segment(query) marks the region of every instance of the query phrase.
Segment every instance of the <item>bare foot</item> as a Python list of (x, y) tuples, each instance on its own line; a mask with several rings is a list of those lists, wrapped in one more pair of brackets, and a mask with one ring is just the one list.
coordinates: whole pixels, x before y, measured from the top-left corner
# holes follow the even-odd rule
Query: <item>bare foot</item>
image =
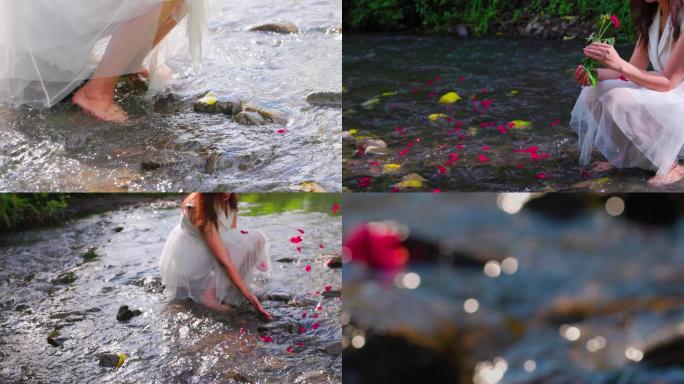
[(591, 168), (592, 172), (597, 173), (605, 172), (611, 170), (613, 167), (611, 163), (609, 162), (601, 162), (597, 161), (591, 164)]
[(99, 119), (105, 121), (119, 123), (127, 122), (128, 117), (125, 111), (120, 106), (115, 103), (111, 97), (105, 96), (104, 97), (91, 95), (83, 87), (72, 96), (73, 103), (77, 105), (86, 112)]
[(684, 177), (684, 166), (677, 164), (665, 175), (657, 175), (650, 179), (648, 182), (649, 185), (657, 187), (663, 186), (675, 183), (683, 179)]

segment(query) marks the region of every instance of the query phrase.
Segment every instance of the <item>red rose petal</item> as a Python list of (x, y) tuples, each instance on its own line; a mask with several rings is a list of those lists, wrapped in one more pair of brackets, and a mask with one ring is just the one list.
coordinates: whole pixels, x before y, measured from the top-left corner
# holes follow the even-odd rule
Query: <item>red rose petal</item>
[(332, 290), (332, 286), (330, 285), (324, 287), (325, 291), (330, 291)]
[(342, 208), (341, 208), (340, 204), (336, 203), (332, 205), (331, 210), (333, 215), (337, 214)]
[(313, 324), (312, 325), (312, 329), (315, 330), (319, 328), (320, 327), (319, 323), (315, 323)]
[(290, 240), (291, 243), (297, 244), (302, 242), (302, 236), (295, 236), (297, 237), (292, 237)]
[(288, 131), (284, 129), (278, 129), (276, 132), (279, 134), (284, 134)]
[(307, 265), (305, 268), (306, 272), (310, 272), (312, 267), (310, 266), (312, 265)]
[(438, 171), (440, 174), (444, 174), (446, 173), (446, 169), (443, 165), (439, 165), (438, 167)]
[(271, 343), (273, 342), (273, 338), (270, 336), (261, 336), (261, 340), (266, 343)]
[(479, 163), (487, 163), (489, 160), (490, 159), (486, 156), (482, 154), (478, 155), (478, 157)]
[(240, 233), (243, 234), (248, 234), (249, 232), (245, 230), (241, 230)]
[(303, 230), (299, 228), (297, 230), (300, 234), (304, 234), (305, 233), (304, 230)]
[(305, 333), (308, 330), (305, 327), (301, 326), (300, 326), (298, 330), (298, 333), (301, 334)]
[(294, 348), (292, 346), (288, 346), (286, 349), (286, 352), (290, 353), (294, 353)]

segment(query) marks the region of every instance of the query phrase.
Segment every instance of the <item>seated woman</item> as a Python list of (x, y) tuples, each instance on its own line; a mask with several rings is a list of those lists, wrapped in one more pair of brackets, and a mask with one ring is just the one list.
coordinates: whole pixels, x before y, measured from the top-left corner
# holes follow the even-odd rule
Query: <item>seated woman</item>
[(180, 222), (169, 235), (163, 250), (160, 262), (161, 277), (167, 292), (173, 299), (189, 298), (216, 310), (228, 310), (230, 305), (238, 305), (245, 299), (263, 316), (270, 321), (271, 316), (264, 308), (248, 286), (257, 271), (268, 273), (271, 269), (268, 241), (261, 232), (254, 230), (237, 230), (238, 197), (233, 193), (192, 193), (182, 203)]
[[(596, 87), (590, 87), (587, 75), (580, 66), (575, 73), (575, 79), (584, 87), (573, 109), (570, 126), (579, 134), (580, 164), (588, 164), (594, 146), (602, 153), (610, 164), (598, 164), (599, 169), (610, 167), (637, 167), (657, 171), (656, 176), (649, 180), (649, 184), (657, 186), (674, 183), (684, 178), (684, 167), (678, 164), (678, 158), (684, 156), (684, 41), (680, 37), (684, 23), (684, 0), (632, 0), (632, 6), (639, 35), (636, 47), (629, 62), (622, 59), (611, 44), (594, 43), (584, 48), (584, 55), (602, 63), (605, 68), (599, 69), (599, 82)], [(647, 70), (650, 61), (653, 71)]]
[[(146, 76), (156, 74), (163, 66), (170, 49), (157, 49), (167, 36), (183, 19), (188, 19), (188, 36), (195, 61), (200, 60), (202, 40), (206, 34), (208, 0), (34, 0), (28, 1), (0, 0), (0, 104), (19, 105), (25, 104), (41, 107), (51, 107), (72, 93), (85, 80), (89, 80), (72, 98), (73, 102), (88, 113), (102, 120), (113, 122), (125, 122), (128, 114), (114, 101), (115, 87), (119, 77), (125, 74), (139, 73)], [(150, 68), (144, 68), (145, 62)]]

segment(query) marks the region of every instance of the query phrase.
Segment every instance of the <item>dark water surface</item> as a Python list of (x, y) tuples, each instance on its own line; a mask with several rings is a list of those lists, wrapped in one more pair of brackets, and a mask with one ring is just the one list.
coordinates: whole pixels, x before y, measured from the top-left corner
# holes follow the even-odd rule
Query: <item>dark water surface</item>
[[(341, 218), (330, 214), (330, 207), (339, 197), (310, 198), (279, 196), (273, 202), (244, 203), (238, 226), (262, 230), (270, 240), (274, 271), (270, 281), (258, 281), (257, 295), (274, 297), (262, 302), (277, 320), (270, 323), (261, 322), (248, 305), (224, 314), (212, 312), (190, 302), (166, 303), (159, 277), (158, 262), (166, 237), (180, 219), (176, 201), (166, 200), (94, 216), (51, 228), (24, 231), (0, 237), (0, 297), (0, 382), (67, 382), (216, 383), (239, 382), (278, 383), (341, 382), (339, 298), (323, 299), (319, 292), (329, 285), (336, 291), (341, 288), (341, 272), (327, 267), (328, 256), (340, 251)], [(116, 369), (98, 367), (98, 354), (106, 351), (126, 353), (128, 359), (123, 367)], [(120, 305), (142, 310), (142, 315), (122, 324), (115, 319)], [(55, 327), (68, 338), (62, 347), (52, 347), (45, 339)], [(289, 239), (299, 234), (297, 228), (305, 230), (302, 252), (298, 253)], [(74, 272), (74, 283), (58, 283), (53, 281), (66, 272)], [(82, 253), (94, 246), (99, 257), (85, 263)], [(286, 210), (269, 207), (274, 203), (289, 206)], [(276, 262), (285, 257), (295, 258), (293, 263)], [(272, 337), (273, 342), (263, 342), (261, 336)], [(312, 265), (311, 272), (306, 272), (305, 265)], [(299, 327), (307, 330), (300, 334)]]
[[(343, 308), (345, 379), (352, 383), (363, 383), (359, 371), (390, 366), (393, 356), (401, 356), (400, 352), (386, 351), (387, 359), (361, 365), (358, 358), (373, 341), (392, 335), (423, 348), (425, 357), (436, 353), (455, 367), (461, 382), (486, 384), (507, 383), (684, 383), (684, 352), (680, 346), (684, 329), (684, 299), (681, 276), (684, 271), (684, 221), (679, 220), (668, 226), (650, 227), (624, 218), (633, 202), (626, 198), (627, 210), (620, 218), (606, 214), (601, 198), (593, 197), (592, 208), (577, 210), (577, 216), (563, 220), (538, 213), (526, 207), (516, 214), (506, 214), (499, 207), (508, 205), (495, 194), (430, 195), (357, 195), (345, 197), (345, 233), (363, 222), (391, 220), (402, 226), (409, 239), (419, 240), (440, 250), (428, 256), (437, 256), (441, 253), (467, 255), (477, 262), (455, 266), (437, 263), (412, 264), (399, 273), (413, 272), (421, 278), (416, 289), (402, 288), (390, 271), (372, 272), (360, 265), (344, 264), (345, 299)], [(350, 342), (354, 336), (365, 337), (366, 345), (359, 349)], [(407, 358), (404, 362), (412, 367), (429, 365), (424, 361)], [(402, 368), (395, 364), (390, 371), (402, 372)], [(671, 341), (669, 349), (661, 347)]]
[[(460, 39), (449, 36), (385, 35), (345, 35), (344, 40), (344, 96), (343, 121), (344, 131), (357, 130), (356, 137), (382, 138), (388, 145), (387, 154), (362, 157), (357, 156), (354, 140), (347, 140), (343, 146), (343, 185), (353, 191), (390, 191), (406, 174), (416, 173), (426, 180), (418, 190), (501, 191), (527, 191), (550, 190), (577, 191), (649, 191), (645, 182), (653, 173), (634, 169), (597, 172), (578, 166), (577, 136), (569, 128), (570, 113), (580, 90), (571, 76), (581, 58), (582, 41), (567, 41), (497, 38)], [(456, 91), (463, 99), (448, 106), (437, 103), (441, 95)], [(505, 124), (514, 120), (529, 121), (531, 126), (509, 129)], [(429, 121), (428, 115), (443, 113), (454, 119)], [(514, 152), (536, 146), (540, 160), (534, 160), (529, 152)], [(631, 47), (620, 47), (621, 56), (628, 57), (631, 53)], [(684, 183), (666, 188), (672, 191), (682, 191)], [(458, 160), (448, 165), (450, 154), (458, 154)], [(396, 164), (394, 169), (385, 169), (386, 164)], [(498, 126), (505, 126), (507, 133), (501, 133)], [(593, 160), (604, 160), (596, 152)], [(482, 163), (479, 155), (488, 157)], [(477, 102), (473, 110), (472, 96)], [(446, 166), (440, 174), (439, 165)]]
[[(340, 191), (340, 147), (341, 112), (339, 108), (312, 107), (304, 99), (309, 93), (319, 91), (341, 91), (342, 35), (327, 32), (328, 28), (341, 25), (341, 2), (322, 0), (288, 1), (278, 3), (222, 0), (222, 13), (210, 16), (209, 51), (200, 75), (192, 75), (188, 69), (188, 61), (181, 58), (169, 65), (177, 71), (169, 95), (149, 101), (140, 96), (125, 97), (122, 103), (131, 116), (131, 121), (124, 125), (102, 123), (84, 114), (69, 103), (63, 103), (48, 111), (14, 111), (0, 108), (0, 190), (31, 191), (182, 191), (200, 190), (281, 191), (298, 190), (302, 182), (315, 181), (328, 191)], [(226, 117), (198, 114), (192, 110), (192, 102), (208, 91), (236, 96), (252, 105), (275, 111), (287, 117), (289, 123), (260, 126), (243, 126)], [(301, 33), (287, 35), (246, 31), (258, 24), (283, 21), (295, 22)], [(209, 159), (216, 165), (212, 173), (206, 166)], [(276, 133), (286, 128), (287, 134)]]

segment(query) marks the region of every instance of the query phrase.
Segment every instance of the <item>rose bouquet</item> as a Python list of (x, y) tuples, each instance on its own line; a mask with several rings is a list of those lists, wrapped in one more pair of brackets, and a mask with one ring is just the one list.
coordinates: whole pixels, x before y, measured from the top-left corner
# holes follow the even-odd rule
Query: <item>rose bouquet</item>
[[(615, 38), (614, 34), (611, 37), (609, 32), (613, 33), (620, 27), (620, 22), (617, 16), (613, 15), (602, 15), (600, 19), (599, 28), (598, 32), (592, 33), (586, 40), (588, 45), (596, 42), (613, 45), (615, 44)], [(583, 69), (586, 73), (592, 86), (595, 86), (598, 81), (598, 68), (601, 64), (592, 58), (584, 57), (581, 63)]]

